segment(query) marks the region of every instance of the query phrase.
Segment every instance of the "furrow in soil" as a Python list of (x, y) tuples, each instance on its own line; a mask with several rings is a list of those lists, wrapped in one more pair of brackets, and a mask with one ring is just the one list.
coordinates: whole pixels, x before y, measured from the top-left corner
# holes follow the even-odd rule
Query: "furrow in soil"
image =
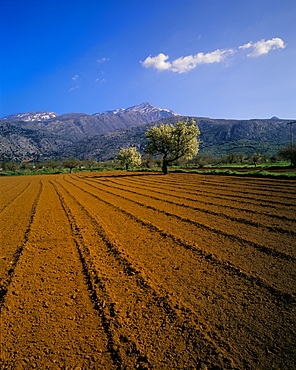
[[(227, 368), (232, 368), (234, 361), (227, 355), (228, 343), (223, 341), (219, 332), (205, 329), (205, 322), (202, 330), (200, 320), (194, 318), (194, 314), (189, 315), (190, 310), (173, 298), (169, 298), (168, 292), (155, 285), (141, 266), (127, 256), (122, 245), (102, 220), (100, 216), (81, 203), (85, 198), (85, 194), (77, 192), (75, 188), (70, 189), (67, 183), (58, 182), (69, 204), (71, 199), (71, 207), (76, 215), (82, 214), (77, 219), (80, 231), (85, 245), (89, 245), (88, 254), (92, 256), (92, 265), (101, 289), (108, 292), (112, 301), (105, 305), (112, 307), (114, 323), (111, 328), (113, 340), (120, 352), (120, 358), (127, 368), (137, 368), (138, 362), (146, 362), (146, 366), (159, 369), (166, 368), (182, 369), (204, 364), (199, 358), (209, 358), (212, 363), (216, 362), (218, 367)], [(163, 355), (169, 352), (172, 345), (171, 341), (179, 344), (174, 349), (174, 355), (167, 357)], [(96, 244), (100, 238), (105, 242), (101, 245)], [(212, 338), (218, 337), (218, 344)], [(115, 325), (117, 333), (113, 331)]]
[[(261, 206), (263, 210), (265, 207), (270, 208), (278, 208), (279, 205), (285, 210), (286, 207), (290, 208), (291, 202), (287, 201), (286, 195), (283, 197), (284, 194), (276, 200), (272, 193), (268, 196), (264, 198), (257, 196), (253, 195), (249, 195), (249, 191), (247, 189), (242, 193), (243, 195), (238, 194), (237, 188), (233, 188), (229, 191), (224, 190), (224, 191), (218, 190), (220, 191), (215, 190), (215, 183), (213, 183), (212, 187), (204, 186), (198, 184), (194, 186), (179, 186), (171, 186), (164, 181), (156, 180), (152, 181), (149, 177), (148, 181), (142, 178), (140, 178), (141, 183), (147, 187), (154, 187), (179, 194), (181, 193), (184, 194), (205, 196), (211, 198), (224, 200), (228, 202), (240, 203), (248, 205), (252, 204), (256, 206)], [(296, 201), (296, 197), (291, 197), (291, 200)], [(237, 187), (241, 189), (241, 186)]]
[[(274, 272), (274, 278), (271, 284), (280, 287), (287, 292), (287, 283), (290, 282), (291, 289), (290, 292), (294, 294), (294, 289), (295, 278), (291, 274), (295, 262), (293, 257), (286, 254), (257, 243), (247, 241), (235, 235), (226, 233), (223, 229), (218, 230), (210, 226), (205, 226), (202, 218), (202, 223), (190, 220), (187, 216), (187, 209), (183, 212), (184, 216), (183, 218), (179, 216), (176, 207), (172, 210), (170, 206), (170, 212), (157, 209), (151, 206), (151, 201), (146, 204), (135, 202), (136, 195), (130, 199), (126, 199), (125, 192), (114, 194), (110, 191), (111, 186), (102, 185), (93, 189), (101, 192), (101, 199), (110, 199), (113, 204), (120, 200), (121, 207), (131, 209), (132, 215), (137, 218), (149, 220), (153, 220), (153, 225), (159, 228), (164, 229), (168, 232), (183, 238), (189, 239), (192, 245), (197, 245), (209, 254), (212, 253), (220, 255), (220, 259), (224, 259), (231, 261), (244, 270), (251, 270), (254, 275), (258, 277), (258, 273), (266, 280), (271, 278), (270, 268), (274, 266), (275, 257), (285, 260), (282, 262), (277, 261), (277, 268)], [(253, 261), (250, 257), (249, 249), (250, 245), (254, 249), (253, 256)], [(279, 280), (279, 275), (283, 270), (287, 271), (282, 278), (282, 284)], [(264, 269), (258, 270), (258, 262), (264, 263)], [(213, 248), (208, 248), (208, 242), (211, 237)], [(231, 240), (226, 245), (227, 249), (225, 251), (225, 237)], [(104, 192), (109, 194), (109, 198), (104, 195)], [(95, 186), (90, 184), (90, 190)], [(229, 251), (230, 243), (233, 247)], [(133, 207), (128, 207), (130, 203)], [(232, 251), (236, 251), (235, 255)], [(223, 253), (221, 258), (221, 251)]]
[[(213, 197), (213, 199), (205, 201), (205, 196), (198, 195), (200, 190), (197, 190), (195, 193), (191, 192), (189, 197), (182, 195), (177, 195), (177, 193), (173, 193), (168, 189), (163, 188), (163, 191), (159, 191), (159, 188), (153, 187), (155, 188), (148, 187), (149, 191), (146, 186), (137, 186), (132, 182), (127, 180), (118, 182), (110, 179), (110, 183), (115, 184), (120, 188), (124, 188), (128, 189), (132, 188), (131, 192), (136, 192), (135, 188), (139, 194), (149, 194), (153, 194), (153, 197), (164, 200), (164, 194), (165, 196), (165, 200), (174, 204), (180, 204), (195, 209), (197, 205), (205, 207), (210, 210), (214, 208), (220, 210), (218, 213), (226, 212), (226, 217), (229, 210), (233, 213), (234, 212), (247, 218), (247, 220), (259, 219), (263, 217), (271, 218), (271, 222), (275, 222), (276, 220), (285, 221), (285, 225), (290, 228), (295, 228), (295, 217), (288, 218), (286, 214), (281, 216), (273, 213), (269, 213), (265, 212), (266, 206), (263, 211), (259, 211), (253, 207), (250, 209), (246, 207), (238, 206), (234, 206), (230, 205), (228, 200), (217, 200), (219, 197)], [(86, 178), (88, 181), (97, 182), (100, 181)], [(180, 189), (178, 194), (184, 194), (184, 190)], [(191, 206), (191, 201), (194, 205), (194, 207)]]
[(23, 246), (23, 251), (16, 266), (4, 303), (1, 318), (1, 357), (2, 365), (14, 369), (105, 369), (117, 369), (108, 350), (108, 342), (101, 319), (97, 314), (89, 297), (87, 284), (73, 234), (58, 197), (47, 176), (43, 181), (43, 190), (38, 201), (27, 238)]
[[(189, 174), (170, 174), (165, 176), (155, 173), (112, 172), (65, 175), (0, 178), (0, 188), (7, 193), (0, 221), (4, 229), (0, 265), (1, 281), (8, 281), (1, 317), (1, 369), (77, 369), (85, 370), (172, 369), (247, 370), (272, 369), (291, 370), (295, 364), (296, 323), (295, 302), (296, 283), (295, 252), (292, 247), (295, 215), (295, 192), (292, 181)], [(10, 274), (10, 263), (19, 246), (23, 246)]]
[[(281, 219), (277, 222), (272, 218), (270, 219), (269, 215), (263, 214), (258, 215), (256, 212), (250, 211), (251, 214), (245, 213), (242, 209), (236, 208), (236, 213), (232, 207), (231, 211), (223, 209), (216, 204), (203, 203), (208, 207), (204, 206), (200, 207), (195, 200), (188, 198), (178, 197), (178, 201), (172, 200), (172, 197), (168, 196), (164, 193), (160, 196), (155, 196), (155, 192), (152, 193), (146, 190), (139, 190), (134, 187), (131, 189), (127, 186), (110, 181), (109, 188), (132, 194), (134, 200), (137, 196), (140, 200), (141, 197), (146, 198), (167, 204), (171, 204), (178, 207), (179, 206), (184, 207), (189, 211), (195, 211), (204, 213), (215, 216), (222, 217), (222, 218), (243, 224), (247, 224), (257, 228), (259, 227), (267, 229), (269, 231), (277, 233), (285, 233), (296, 237), (296, 228), (295, 221), (291, 219), (290, 223), (286, 218), (285, 222)], [(96, 181), (95, 184), (107, 185), (102, 182)], [(240, 216), (246, 217), (244, 219)]]
[(27, 189), (30, 185), (30, 182), (26, 183), (27, 182), (24, 182), (23, 187), (19, 189), (18, 187), (14, 187), (10, 193), (8, 194), (2, 194), (1, 197), (1, 206), (0, 213), (2, 213), (7, 207), (18, 199)]
[[(218, 263), (213, 255), (206, 256), (186, 247), (189, 243), (182, 243), (180, 238), (162, 231), (154, 225), (138, 218), (114, 203), (110, 203), (108, 194), (103, 191), (100, 196), (85, 185), (71, 178), (65, 179), (67, 188), (74, 192), (80, 193), (80, 197), (85, 197), (89, 199), (86, 203), (94, 209), (100, 210), (101, 214), (105, 214), (104, 221), (117, 237), (134, 260), (141, 261), (145, 268), (154, 279), (168, 291), (172, 291), (194, 310), (200, 312), (201, 308), (199, 300), (203, 294), (200, 290), (202, 284), (210, 292), (210, 296), (217, 293), (221, 296), (221, 291), (230, 293), (230, 286), (241, 286), (241, 290), (248, 293), (243, 298), (236, 295), (236, 302), (233, 307), (227, 294), (224, 298), (232, 308), (227, 312), (231, 317), (231, 321), (234, 325), (237, 310), (240, 305), (239, 300), (243, 299), (242, 307), (250, 307), (246, 303), (252, 301), (256, 312), (251, 319), (259, 318), (262, 312), (259, 301), (263, 299), (270, 318), (273, 326), (277, 320), (276, 316), (280, 312), (286, 311), (286, 319), (291, 323), (292, 317), (288, 318), (291, 313), (290, 306), (294, 304), (293, 295), (271, 287), (261, 279), (256, 279), (243, 272), (239, 274), (237, 269), (229, 264), (228, 269), (225, 263)], [(206, 282), (200, 277), (199, 272), (203, 278), (207, 272), (211, 277), (215, 276), (215, 282), (213, 286), (210, 282), (211, 278)], [(203, 315), (215, 327), (213, 323), (213, 316), (203, 311)], [(207, 308), (214, 314), (215, 304)], [(223, 333), (226, 338), (229, 331), (223, 327)], [(190, 288), (184, 287), (183, 280), (190, 284)], [(269, 325), (264, 318), (266, 331)], [(220, 317), (221, 311), (216, 312), (216, 317)], [(223, 299), (219, 303), (219, 307), (223, 306)], [(94, 197), (92, 202), (87, 195)], [(258, 321), (255, 325), (261, 326)], [(232, 325), (230, 331), (235, 329)], [(248, 330), (252, 330), (247, 324)], [(229, 286), (228, 280), (232, 282)]]
[[(31, 188), (31, 194), (28, 195), (24, 194), (26, 197), (23, 199), (19, 198), (19, 203), (11, 205), (7, 212), (2, 215), (0, 223), (1, 233), (1, 240), (0, 238), (2, 249), (1, 251), (2, 255), (0, 261), (0, 313), (1, 313), (4, 300), (16, 267), (18, 263), (31, 230), (31, 226), (36, 212), (36, 208), (42, 191), (43, 185), (41, 179), (39, 184), (35, 183), (36, 187)], [(25, 213), (19, 204), (22, 200), (26, 202)], [(32, 190), (35, 190), (37, 194), (32, 194)]]

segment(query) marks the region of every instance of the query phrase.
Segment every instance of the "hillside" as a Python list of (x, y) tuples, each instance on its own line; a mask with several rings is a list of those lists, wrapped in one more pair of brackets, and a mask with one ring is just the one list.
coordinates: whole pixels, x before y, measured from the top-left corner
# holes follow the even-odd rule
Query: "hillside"
[[(146, 102), (126, 109), (120, 109), (98, 113), (92, 115), (83, 113), (70, 113), (59, 115), (53, 112), (27, 112), (4, 117), (0, 121), (0, 153), (5, 160), (22, 160), (27, 156), (41, 159), (46, 159), (51, 157), (60, 158), (72, 156), (82, 159), (91, 158), (102, 161), (113, 159), (116, 153), (122, 148), (136, 146), (142, 153), (145, 146), (145, 132), (148, 127), (155, 124), (170, 123), (185, 118), (167, 109), (157, 108)], [(233, 152), (241, 152), (247, 155), (257, 152), (268, 155), (274, 155), (281, 147), (289, 145), (289, 128), (286, 120), (281, 120), (276, 117), (264, 120), (260, 119), (248, 120), (230, 120), (193, 117), (197, 122), (201, 133), (200, 138), (201, 142), (200, 149), (201, 154), (211, 154), (215, 156), (219, 156)], [(293, 128), (296, 135), (295, 124)]]
[(112, 111), (97, 113), (93, 115), (82, 113), (69, 113), (61, 115), (51, 112), (30, 112), (11, 115), (2, 118), (2, 120), (9, 121), (10, 124), (24, 129), (33, 130), (37, 130), (45, 134), (57, 135), (73, 142), (108, 132), (132, 126), (136, 126), (140, 124), (152, 122), (170, 116), (179, 116), (170, 110), (155, 107), (147, 103), (143, 103), (126, 109), (120, 109)]
[[(249, 155), (259, 151), (262, 154), (271, 155), (275, 154), (281, 147), (289, 145), (289, 129), (287, 126), (287, 121), (270, 119), (266, 120), (220, 120), (192, 117), (197, 121), (201, 134), (200, 154), (211, 154), (215, 156), (219, 156), (233, 152), (241, 152)], [(64, 148), (64, 155), (79, 157), (80, 159), (93, 158), (103, 161), (113, 159), (116, 153), (122, 148), (126, 148), (130, 146), (136, 146), (142, 153), (145, 146), (145, 138), (144, 134), (148, 126), (156, 124), (167, 123), (172, 123), (179, 119), (184, 119), (185, 117), (178, 117), (172, 116), (155, 122), (110, 132), (77, 142)]]
[(28, 157), (36, 159), (48, 158), (52, 156), (60, 155), (62, 148), (72, 142), (65, 138), (61, 138), (57, 136), (44, 133), (37, 130), (24, 129), (15, 125), (11, 124), (7, 121), (0, 121), (0, 146), (2, 159), (9, 160), (22, 160)]
[(22, 113), (18, 113), (6, 116), (2, 118), (2, 120), (13, 121), (46, 121), (50, 119), (55, 118), (59, 116), (57, 113), (50, 111), (30, 111), (28, 112)]

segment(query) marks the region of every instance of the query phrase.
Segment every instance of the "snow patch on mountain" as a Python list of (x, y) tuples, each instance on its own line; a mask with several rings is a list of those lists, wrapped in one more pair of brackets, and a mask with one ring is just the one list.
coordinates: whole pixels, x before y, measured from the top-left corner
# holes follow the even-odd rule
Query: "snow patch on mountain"
[(124, 109), (118, 109), (109, 111), (105, 111), (93, 114), (93, 115), (98, 116), (114, 115), (131, 112), (136, 112), (144, 114), (153, 114), (158, 113), (162, 115), (163, 115), (163, 117), (171, 116), (172, 115), (176, 116), (180, 115), (172, 111), (168, 109), (158, 108), (146, 102), (147, 103), (143, 103)]
[(59, 116), (57, 113), (50, 111), (28, 111), (30, 112), (20, 113), (14, 114), (3, 117), (2, 120), (12, 121), (13, 120), (19, 120), (27, 122), (40, 121), (46, 121), (50, 119), (55, 118)]

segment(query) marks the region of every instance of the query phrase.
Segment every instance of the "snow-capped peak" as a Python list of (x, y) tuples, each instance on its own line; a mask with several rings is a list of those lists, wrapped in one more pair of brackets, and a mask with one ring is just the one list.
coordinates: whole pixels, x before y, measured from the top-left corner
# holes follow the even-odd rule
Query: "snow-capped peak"
[(28, 111), (30, 112), (20, 113), (14, 114), (3, 117), (2, 120), (12, 120), (31, 121), (46, 121), (50, 119), (55, 118), (59, 116), (57, 113), (50, 111)]
[(143, 114), (153, 114), (157, 113), (163, 115), (164, 117), (167, 116), (173, 115), (177, 116), (179, 114), (177, 114), (172, 111), (168, 109), (158, 108), (146, 102), (124, 109), (118, 109), (110, 111), (106, 111), (94, 114), (95, 116), (114, 115), (124, 113), (133, 112), (137, 112)]

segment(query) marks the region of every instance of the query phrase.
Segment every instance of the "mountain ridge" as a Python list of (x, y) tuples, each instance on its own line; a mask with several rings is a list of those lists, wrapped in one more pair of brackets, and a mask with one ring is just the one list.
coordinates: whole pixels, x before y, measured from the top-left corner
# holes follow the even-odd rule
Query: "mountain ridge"
[(150, 104), (150, 103), (145, 102), (125, 109), (119, 109), (107, 111), (105, 111), (93, 114), (93, 115), (97, 116), (110, 115), (115, 115), (123, 113), (134, 112), (139, 112), (143, 114), (147, 114), (146, 113), (150, 114), (154, 113), (158, 114), (161, 112), (163, 117), (173, 115), (177, 116), (180, 115), (176, 113), (171, 110), (162, 108), (158, 108)]
[(92, 114), (82, 113), (70, 113), (58, 114), (52, 111), (30, 111), (22, 113), (17, 113), (5, 116), (0, 119), (1, 120), (6, 120), (13, 121), (11, 120), (34, 121), (45, 121), (54, 119), (57, 117), (64, 117), (93, 116), (112, 116), (124, 113), (133, 112), (138, 112), (142, 114), (152, 114), (158, 113), (162, 118), (167, 116), (174, 115), (178, 116), (179, 115), (171, 110), (154, 106), (147, 102), (146, 102), (126, 108), (122, 108), (114, 110), (104, 111), (97, 113)]
[(30, 111), (22, 113), (18, 113), (2, 117), (1, 120), (5, 120), (9, 121), (20, 120), (27, 122), (28, 121), (45, 121), (59, 116), (60, 115), (56, 113), (51, 111)]
[(155, 121), (171, 115), (177, 115), (172, 111), (155, 107), (147, 103), (143, 103), (126, 109), (122, 109), (115, 111), (110, 111), (115, 113), (96, 115), (81, 113), (67, 113), (55, 116), (55, 112), (50, 118), (44, 119), (54, 112), (29, 112), (3, 117), (2, 120), (8, 121), (12, 124), (25, 129), (34, 130), (38, 130), (45, 134), (47, 133), (57, 135), (73, 142), (111, 131), (141, 124)]
[[(75, 156), (81, 159), (92, 158), (99, 160), (108, 160), (113, 158), (122, 147), (136, 146), (142, 153), (145, 145), (145, 137), (144, 133), (148, 127), (154, 124), (168, 124), (186, 118), (167, 109), (158, 108), (148, 103), (143, 103), (124, 109), (101, 112), (101, 114), (69, 113), (58, 115), (52, 111), (53, 116), (49, 116), (48, 111), (34, 112), (29, 112), (3, 117), (0, 121), (0, 148), (2, 157), (8, 160), (21, 160), (26, 156), (34, 156), (40, 158)], [(221, 155), (228, 151), (238, 151), (246, 154), (258, 151), (267, 154), (274, 152), (284, 145), (289, 145), (289, 130), (287, 126), (288, 120), (281, 120), (274, 116), (269, 119), (233, 120), (198, 117), (187, 117), (196, 120), (201, 132), (200, 138), (202, 142), (200, 146), (200, 153), (209, 153), (215, 155)], [(32, 113), (31, 119), (27, 113)]]
[(229, 120), (179, 116), (177, 117), (171, 116), (161, 120), (150, 123), (113, 131), (109, 132), (65, 146), (64, 151), (64, 155), (77, 157), (81, 159), (94, 158), (100, 161), (112, 160), (121, 148), (127, 148), (134, 145), (143, 155), (146, 141), (144, 133), (151, 125), (172, 124), (178, 120), (188, 118), (196, 121), (201, 133), (200, 138), (201, 141), (199, 154), (210, 154), (214, 156), (221, 156), (230, 152), (240, 152), (249, 155), (259, 152), (263, 155), (273, 155), (282, 147), (288, 144), (289, 140), (289, 132), (287, 126), (288, 120), (280, 120), (276, 121), (271, 119), (263, 120)]

